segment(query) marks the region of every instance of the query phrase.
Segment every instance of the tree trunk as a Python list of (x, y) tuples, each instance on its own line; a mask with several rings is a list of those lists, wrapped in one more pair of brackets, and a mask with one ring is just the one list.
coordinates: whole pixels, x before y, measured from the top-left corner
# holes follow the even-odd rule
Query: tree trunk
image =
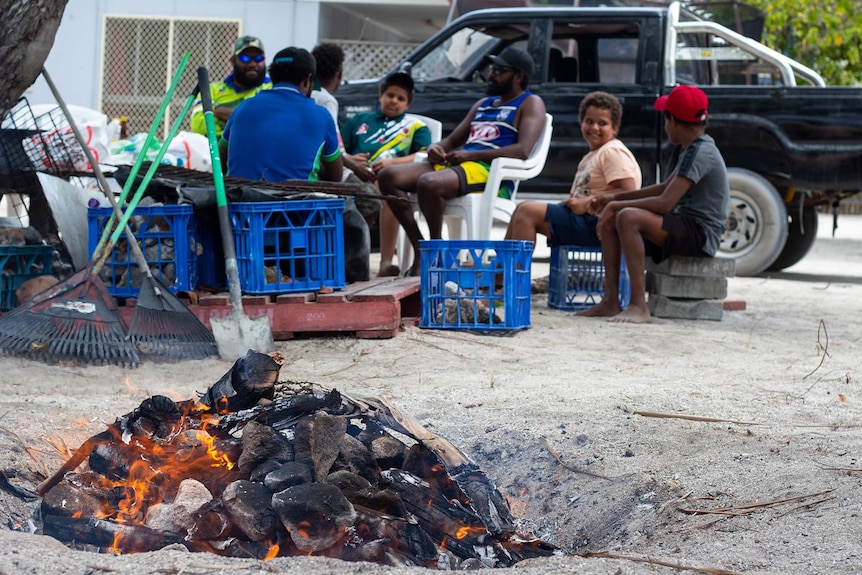
[(4, 118), (25, 91), (36, 80), (51, 49), (66, 5), (69, 0), (0, 0), (0, 14), (4, 15), (0, 21), (0, 78), (4, 79), (0, 87), (0, 118)]

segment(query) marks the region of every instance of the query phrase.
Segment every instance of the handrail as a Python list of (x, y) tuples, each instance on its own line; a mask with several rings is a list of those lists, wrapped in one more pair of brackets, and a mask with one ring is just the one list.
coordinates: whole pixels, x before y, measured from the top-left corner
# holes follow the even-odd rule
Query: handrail
[(710, 33), (722, 38), (734, 45), (744, 49), (764, 60), (773, 64), (781, 71), (784, 85), (789, 86), (797, 86), (796, 77), (797, 75), (818, 87), (825, 87), (826, 83), (816, 71), (754, 40), (714, 22), (705, 20), (686, 22), (679, 22), (679, 2), (673, 2), (669, 7), (669, 32), (666, 39), (666, 73), (672, 74), (665, 77), (669, 80), (675, 79), (675, 53), (678, 32), (699, 33)]
[(697, 33), (711, 33), (724, 39), (733, 44), (746, 49), (762, 59), (773, 64), (781, 70), (784, 84), (788, 86), (796, 86), (796, 74), (819, 87), (826, 87), (825, 81), (816, 71), (754, 40), (737, 33), (714, 22), (706, 21), (694, 21), (690, 22), (678, 23), (675, 27), (677, 31)]

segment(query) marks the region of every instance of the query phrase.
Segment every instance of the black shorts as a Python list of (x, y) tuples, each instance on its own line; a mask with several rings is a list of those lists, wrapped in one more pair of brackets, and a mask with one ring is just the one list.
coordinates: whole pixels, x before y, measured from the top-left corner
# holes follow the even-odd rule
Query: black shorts
[(662, 229), (668, 234), (663, 247), (644, 239), (645, 251), (646, 255), (651, 257), (656, 264), (660, 263), (672, 255), (699, 257), (711, 257), (701, 249), (705, 243), (705, 234), (701, 225), (693, 217), (672, 213), (665, 213), (663, 217)]

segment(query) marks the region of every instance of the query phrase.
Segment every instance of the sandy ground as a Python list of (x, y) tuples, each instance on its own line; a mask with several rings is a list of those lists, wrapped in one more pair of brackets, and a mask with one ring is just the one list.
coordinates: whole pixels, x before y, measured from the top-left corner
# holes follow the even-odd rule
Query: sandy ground
[[(507, 338), (411, 328), (390, 340), (361, 340), (345, 337), (279, 342), (287, 361), (280, 378), (311, 381), (359, 396), (386, 397), (459, 447), (493, 478), (527, 528), (566, 553), (551, 559), (531, 562), (516, 572), (526, 575), (557, 573), (610, 574), (672, 573), (670, 568), (631, 559), (746, 573), (862, 573), (862, 461), (860, 419), (862, 408), (862, 216), (842, 216), (836, 238), (830, 238), (831, 217), (821, 216), (820, 237), (808, 258), (782, 273), (730, 280), (728, 298), (747, 302), (746, 311), (726, 312), (722, 322), (659, 320), (650, 325), (618, 325), (548, 309), (546, 296), (533, 296), (532, 328)], [(3, 470), (18, 484), (30, 488), (63, 461), (55, 445), (74, 447), (153, 393), (168, 393), (181, 400), (205, 389), (231, 367), (229, 363), (215, 360), (125, 369), (114, 367), (58, 367), (0, 356), (0, 450)], [(75, 551), (50, 538), (23, 533), (38, 507), (0, 490), (0, 573), (301, 573), (309, 575), (336, 573), (402, 574), (419, 570), (355, 564), (316, 558), (280, 558), (267, 563), (171, 551), (115, 557)], [(630, 559), (587, 558), (576, 555), (604, 550)], [(711, 510), (736, 506), (732, 514), (695, 514), (690, 510)], [(646, 417), (638, 412), (661, 412), (674, 418)], [(716, 418), (728, 421), (695, 421), (685, 416)], [(539, 263), (533, 275), (548, 273)]]

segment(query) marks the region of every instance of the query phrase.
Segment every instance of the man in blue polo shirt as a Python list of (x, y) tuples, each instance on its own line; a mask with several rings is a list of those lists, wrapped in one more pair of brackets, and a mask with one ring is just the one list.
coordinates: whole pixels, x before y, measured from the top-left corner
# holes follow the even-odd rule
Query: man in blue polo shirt
[(282, 182), (286, 180), (341, 181), (343, 169), (338, 133), (329, 113), (310, 98), (316, 71), (316, 61), (309, 52), (301, 48), (290, 47), (282, 50), (275, 55), (268, 70), (274, 86), (241, 103), (229, 118), (220, 142), (220, 147), (228, 175), (249, 179)]

